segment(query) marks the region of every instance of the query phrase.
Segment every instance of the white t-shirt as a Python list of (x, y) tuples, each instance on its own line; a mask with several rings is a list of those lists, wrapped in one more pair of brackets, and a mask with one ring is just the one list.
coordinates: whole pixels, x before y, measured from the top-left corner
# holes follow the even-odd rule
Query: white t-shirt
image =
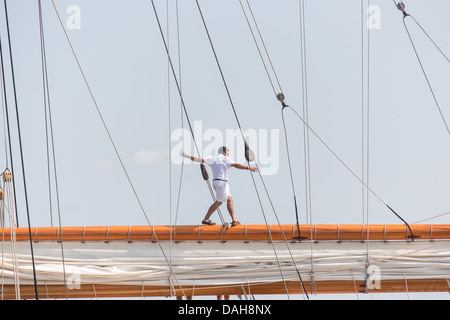
[(215, 179), (228, 180), (228, 170), (232, 164), (236, 163), (231, 159), (227, 157), (222, 154), (219, 154), (215, 156), (211, 156), (204, 158), (204, 162), (211, 167), (213, 174), (213, 180)]

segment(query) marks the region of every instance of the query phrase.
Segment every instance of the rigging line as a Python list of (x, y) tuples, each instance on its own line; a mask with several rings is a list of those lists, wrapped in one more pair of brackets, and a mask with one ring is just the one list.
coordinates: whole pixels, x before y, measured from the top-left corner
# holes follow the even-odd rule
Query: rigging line
[[(306, 47), (305, 36), (304, 3), (299, 1), (300, 17), (300, 27), (301, 45), (302, 87), (302, 96), (304, 104), (304, 114), (305, 112), (305, 103), (307, 107), (307, 87), (306, 64)], [(299, 223), (297, 203), (292, 173), (288, 144), (286, 127), (284, 122), (283, 107), (282, 112), (282, 117), (285, 136), (285, 140), (287, 148), (289, 165), (293, 194), (297, 225), (300, 242), (302, 240)], [(273, 72), (280, 87), (281, 93), (277, 94), (277, 98), (283, 105), (284, 96), (281, 85), (278, 78), (274, 67), (267, 49), (250, 5), (247, 0), (247, 3), (252, 14), (254, 22), (257, 27), (261, 40), (262, 41)], [(309, 132), (307, 132), (308, 138), (307, 145), (305, 141), (305, 176), (309, 176), (310, 169), (309, 162)], [(269, 197), (269, 200), (278, 222), (280, 224), (277, 214), (269, 195), (264, 180), (261, 178), (263, 185)], [(306, 210), (308, 213), (308, 185), (310, 187), (310, 179), (308, 184), (306, 178), (305, 180), (306, 198)], [(300, 274), (297, 268), (296, 269), (306, 296), (309, 299)], [(261, 59), (265, 65), (261, 52), (258, 49)], [(254, 36), (253, 38), (257, 47), (259, 47)], [(312, 287), (314, 289), (314, 281), (311, 279)], [(269, 75), (268, 73), (269, 81), (273, 83)], [(313, 271), (311, 271), (311, 276), (313, 279)], [(253, 35), (252, 29), (249, 23), (250, 29)], [(312, 255), (312, 245), (311, 243), (311, 257)], [(311, 239), (312, 237), (312, 229), (311, 231)], [(312, 265), (312, 258), (311, 261), (311, 266)], [(310, 192), (309, 197), (311, 197)], [(311, 209), (310, 205), (309, 209)]]
[[(113, 147), (117, 157), (125, 174), (136, 199), (147, 222), (150, 227), (152, 226), (149, 219), (130, 177), (116, 146), (114, 141), (100, 110), (83, 70), (73, 47), (58, 10), (57, 9), (54, 0), (51, 0), (55, 11), (59, 21), (69, 45), (72, 53), (82, 76), (89, 92), (96, 109), (111, 143)], [(173, 273), (172, 267), (164, 250), (156, 234), (154, 234), (157, 243), (169, 267)], [(179, 283), (177, 278), (173, 272), (176, 279), (181, 290), (184, 291)]]
[[(0, 215), (1, 221), (2, 235), (1, 256), (2, 261), (1, 264), (1, 270), (5, 270), (4, 267), (4, 256), (5, 230), (5, 206), (6, 206), (4, 202), (5, 197), (5, 193), (3, 191), (5, 186), (5, 182), (3, 180), (1, 192), (2, 190), (3, 194), (3, 195), (0, 199)], [(1, 300), (5, 299), (4, 298), (4, 272), (2, 272), (1, 277)]]
[(7, 170), (2, 174), (5, 185), (6, 193), (7, 191), (7, 197), (10, 209), (6, 208), (9, 213), (10, 236), (11, 256), (11, 263), (13, 266), (13, 270), (15, 293), (16, 299), (19, 300), (20, 298), (20, 280), (18, 268), (17, 241), (16, 243), (16, 228), (17, 226), (14, 220), (14, 216), (13, 212), (14, 208), (12, 201), (13, 198), (12, 187), (14, 184), (13, 178), (11, 172), (8, 171), (8, 175), (6, 175), (7, 171)]
[[(180, 84), (180, 90), (182, 93), (181, 61), (181, 57), (180, 34), (179, 11), (179, 4), (178, 0), (176, 0), (176, 19), (177, 41), (178, 65), (178, 73)], [(178, 192), (176, 209), (175, 216), (175, 220), (174, 224), (176, 228), (177, 223), (181, 193), (181, 189), (182, 185), (184, 169), (184, 157), (182, 160)], [(182, 139), (183, 150), (185, 150), (184, 129), (184, 122), (183, 109), (180, 101), (180, 112)], [(175, 227), (174, 232), (175, 234)]]
[[(167, 61), (167, 89), (168, 97), (167, 95), (168, 103), (168, 155), (169, 187), (169, 222), (171, 230), (172, 228), (172, 166), (171, 162), (172, 158), (171, 143), (171, 101), (170, 97), (171, 93), (170, 87), (171, 83), (170, 74), (170, 65)], [(166, 25), (167, 41), (169, 47), (170, 42), (169, 13), (169, 2), (170, 1), (166, 0), (166, 19), (167, 21)], [(172, 237), (173, 233), (170, 231), (169, 238), (169, 259), (171, 265), (172, 263)], [(171, 280), (172, 274), (169, 277), (170, 286), (172, 286), (172, 282)]]
[[(58, 220), (61, 252), (63, 269), (64, 284), (66, 300), (68, 298), (65, 263), (64, 246), (61, 232), (62, 228), (59, 192), (56, 163), (56, 157), (53, 128), (52, 117), (48, 79), (47, 61), (46, 57), (45, 42), (41, 0), (38, 0), (38, 6), (41, 42), (41, 60), (42, 64), (43, 80), (45, 119), (46, 134), (47, 156), (48, 176), (51, 220), (53, 223), (52, 216), (52, 203), (50, 181), (50, 166), (48, 133), (50, 128), (50, 135), (52, 150), (53, 167), (54, 173), (55, 186)], [(48, 115), (47, 112), (47, 107), (48, 109)]]
[[(304, 0), (299, 0), (299, 24), (300, 46), (301, 70), (302, 88), (302, 104), (303, 116), (309, 124), (308, 92), (307, 77), (306, 36)], [(304, 141), (305, 185), (305, 206), (306, 218), (309, 223), (312, 224), (312, 212), (311, 208), (312, 202), (311, 194), (310, 161), (310, 140), (309, 131), (307, 130), (305, 125), (303, 125)], [(311, 230), (311, 240), (312, 238), (312, 228)], [(282, 110), (285, 108), (282, 102), (283, 107)]]
[[(289, 252), (294, 268), (295, 268), (301, 284), (303, 292), (309, 301), (309, 297), (301, 275), (299, 271), (294, 258), (291, 250), (288, 244), (287, 239), (284, 232), (281, 227), (281, 223), (276, 212), (274, 205), (269, 195), (269, 193), (266, 185), (263, 179), (261, 174), (259, 174), (263, 186), (267, 195), (268, 195), (268, 199), (275, 216), (277, 223), (280, 227), (281, 233), (283, 237), (284, 241), (285, 244)], [(255, 190), (256, 190), (263, 214), (270, 238), (271, 239), (272, 239), (271, 232), (267, 222), (261, 202), (256, 186), (254, 179), (253, 181), (255, 186)], [(256, 167), (258, 168), (258, 172), (260, 171), (259, 168), (258, 164), (255, 162)], [(253, 180), (253, 175), (252, 173), (252, 175), (251, 174)], [(299, 234), (299, 239), (300, 237), (300, 232)], [(275, 250), (275, 254), (276, 256), (276, 252)]]
[[(360, 24), (361, 30), (361, 178), (364, 182), (365, 180), (365, 128), (364, 121), (365, 117), (364, 90), (365, 89), (364, 84), (365, 76), (364, 72), (365, 66), (364, 61), (364, 29), (365, 23), (364, 16), (365, 18), (364, 11), (364, 3), (365, 2), (361, 1), (361, 14), (360, 12), (361, 18)], [(366, 224), (365, 223), (365, 188), (363, 183), (362, 186), (362, 202), (362, 225)], [(363, 227), (361, 230), (361, 241), (363, 238)]]
[(181, 88), (176, 76), (176, 75), (172, 61), (170, 55), (166, 42), (162, 29), (158, 14), (157, 13), (156, 8), (154, 4), (154, 0), (151, 0), (155, 15), (158, 25), (162, 39), (168, 58), (174, 79), (175, 82), (179, 93), (181, 102), (187, 121), (189, 128), (190, 131), (192, 135), (195, 148), (199, 157), (201, 156), (194, 134), (194, 131), (191, 122), (187, 113), (187, 111), (182, 94), (181, 93)]
[(281, 114), (284, 132), (285, 138), (285, 143), (287, 152), (288, 164), (288, 165), (290, 176), (291, 185), (293, 193), (295, 209), (296, 218), (296, 222), (299, 234), (299, 238), (300, 236), (299, 218), (298, 214), (296, 196), (294, 183), (293, 178), (292, 168), (291, 164), (289, 148), (288, 139), (285, 121), (284, 114), (284, 106), (281, 110)]
[[(215, 50), (214, 46), (201, 9), (198, 0), (196, 2), (203, 24), (209, 40), (210, 45), (212, 49), (219, 71), (225, 88), (233, 111), (236, 121), (238, 125), (243, 139), (245, 144), (247, 144), (243, 132), (243, 130), (236, 112), (226, 81)], [(260, 178), (262, 182), (266, 193), (268, 197), (278, 223), (280, 226), (280, 223), (269, 194), (263, 178), (255, 159), (255, 165), (258, 169), (258, 173)], [(271, 232), (267, 222), (260, 197), (256, 185), (252, 171), (249, 172), (251, 176), (263, 215), (266, 222), (266, 226), (268, 229), (269, 234), (271, 237)], [(303, 281), (296, 265), (285, 236), (282, 231), (285, 243), (289, 251), (295, 267), (299, 276), (303, 289), (304, 289)], [(304, 290), (307, 298), (309, 299), (307, 292)], [(288, 296), (289, 298), (289, 294), (287, 290), (286, 283), (285, 285)], [(276, 251), (273, 246), (275, 255), (277, 257)], [(249, 158), (246, 162), (250, 163)], [(280, 265), (280, 272), (282, 273)], [(284, 280), (283, 275), (281, 275), (283, 279)]]
[[(276, 72), (266, 45), (263, 38), (254, 14), (250, 4), (248, 0), (246, 0), (247, 4), (251, 13), (252, 17), (265, 51), (280, 90), (283, 94), (283, 90)], [(273, 82), (269, 73), (264, 59), (261, 51), (250, 23), (241, 0), (239, 0), (241, 5), (242, 11), (245, 17), (251, 33), (254, 41), (259, 53), (260, 57), (265, 69), (270, 83), (274, 91), (275, 95), (277, 95), (277, 92), (274, 86)], [(297, 222), (297, 226), (299, 223), (296, 197), (294, 188), (293, 186), (294, 194), (294, 202), (296, 214)], [(298, 225), (299, 238), (301, 238), (300, 233), (300, 229)], [(293, 187), (292, 175), (291, 173), (291, 181)], [(302, 64), (303, 62), (303, 50), (302, 52)], [(303, 72), (302, 75), (303, 78)], [(289, 171), (292, 172), (292, 170)]]
[(450, 214), (450, 210), (449, 212), (447, 212), (437, 215), (431, 217), (418, 221), (411, 223), (414, 224), (418, 224), (425, 221), (433, 219), (446, 215)]
[(52, 228), (53, 226), (53, 213), (51, 185), (50, 161), (49, 140), (48, 118), (47, 111), (47, 93), (48, 83), (47, 70), (45, 49), (45, 45), (43, 31), (42, 13), (41, 0), (38, 0), (38, 12), (40, 31), (41, 60), (42, 79), (43, 91), (44, 116), (45, 126), (46, 149), (47, 163), (47, 172), (48, 188), (49, 204), (50, 222)]
[[(288, 289), (284, 275), (282, 271), (281, 264), (280, 264), (278, 256), (274, 243), (270, 229), (268, 226), (268, 222), (262, 205), (261, 204), (261, 199), (257, 188), (255, 188), (255, 189), (260, 206), (263, 214), (263, 218), (267, 227), (270, 241), (273, 250), (277, 263), (278, 267), (285, 289), (288, 298), (290, 301), (290, 297)], [(255, 182), (253, 174), (252, 173), (251, 177), (254, 184), (256, 187), (256, 182)], [(295, 262), (295, 260), (293, 263), (296, 268)], [(292, 258), (292, 253), (291, 256)]]
[[(277, 94), (275, 87), (268, 70), (265, 62), (258, 44), (254, 33), (247, 15), (244, 8), (241, 0), (239, 0), (242, 10), (243, 13), (245, 17), (256, 46), (258, 51), (265, 70), (275, 95)], [(253, 18), (256, 24), (256, 22), (254, 18), (253, 16)], [(247, 0), (247, 4), (249, 5), (248, 2)]]
[(31, 224), (29, 211), (28, 196), (26, 182), (25, 167), (23, 155), (23, 151), (20, 125), (19, 114), (15, 81), (14, 65), (13, 61), (12, 52), (11, 40), (10, 35), (9, 20), (6, 0), (4, 0), (4, 5), (6, 26), (8, 38), (8, 42), (11, 72), (16, 113), (16, 119), (17, 125), (19, 146), (20, 156), (22, 167), (22, 173), (25, 203), (27, 217), (29, 238), (30, 248), (31, 254), (35, 295), (36, 300), (40, 299), (39, 298), (36, 275), (36, 271), (34, 257), (33, 243), (31, 233)]
[[(308, 88), (307, 65), (306, 35), (305, 9), (303, 0), (299, 0), (300, 37), (301, 53), (301, 61), (302, 83), (302, 91), (303, 113), (305, 119), (309, 124)], [(307, 214), (307, 220), (309, 211), (309, 223), (312, 224), (312, 207), (311, 184), (310, 152), (310, 137), (309, 132), (304, 124), (303, 128), (304, 134), (304, 145), (305, 177), (305, 193), (305, 207)], [(311, 230), (311, 236), (312, 234), (312, 228)]]
[[(201, 9), (198, 0), (195, 0), (204, 26), (216, 61), (219, 70), (231, 105), (243, 139), (245, 144), (247, 144), (245, 139), (241, 125), (239, 120), (227, 85), (214, 46)], [(258, 173), (263, 185), (274, 213), (279, 225), (281, 225), (276, 212), (263, 178), (255, 159), (255, 165), (258, 169)], [(270, 236), (271, 238), (271, 232), (269, 227), (267, 221), (262, 204), (256, 185), (252, 170), (250, 172), (252, 179), (258, 199), (263, 215)], [(304, 286), (303, 281), (296, 265), (291, 251), (288, 244), (285, 236), (283, 232), (282, 232), (286, 245), (289, 251), (290, 255), (299, 277), (304, 292), (309, 300), (309, 298)], [(276, 251), (273, 245), (274, 253), (279, 263)], [(284, 278), (282, 273), (281, 266), (279, 266), (281, 275), (284, 282)], [(288, 297), (289, 295), (287, 288), (286, 283), (284, 283)], [(246, 162), (250, 163), (249, 158)]]
[[(415, 54), (418, 61), (421, 69), (426, 81), (434, 100), (444, 124), (449, 135), (450, 135), (450, 129), (444, 116), (438, 101), (436, 97), (432, 87), (425, 70), (415, 45), (408, 28), (406, 24), (405, 20), (409, 15), (417, 24), (417, 22), (410, 14), (406, 13), (404, 5), (402, 1), (403, 6), (399, 5), (398, 3), (397, 8), (403, 12), (403, 17), (402, 21)], [(444, 53), (444, 57), (449, 61), (449, 60)], [(434, 41), (429, 37), (432, 42), (436, 45)], [(420, 25), (418, 26), (426, 33)], [(443, 52), (437, 47), (439, 51), (443, 54)]]
[(433, 44), (443, 56), (449, 63), (450, 61), (450, 60), (447, 56), (440, 48), (427, 32), (425, 30), (412, 15), (408, 14), (408, 16), (414, 20), (414, 21), (424, 33)]
[(288, 105), (285, 105), (290, 108), (294, 113), (308, 128), (314, 135), (343, 166), (359, 181), (381, 202), (404, 223), (412, 234), (411, 238), (414, 239), (415, 237), (412, 232), (412, 230), (407, 222), (390, 207), (375, 191), (371, 188), (352, 170), (326, 143), (307, 123), (295, 110), (295, 109)]
[[(208, 38), (218, 66), (225, 88), (227, 92), (228, 96), (230, 102), (237, 122), (240, 129), (241, 134), (244, 141), (246, 143), (241, 125), (237, 116), (237, 114), (227, 85), (216, 53), (207, 26), (201, 9), (198, 1), (196, 0), (197, 6), (205, 28)], [(278, 265), (281, 276), (284, 284), (288, 299), (290, 298), (287, 286), (281, 267), (275, 247), (272, 241), (271, 242), (272, 246)], [(263, 215), (266, 225), (268, 229), (268, 224), (266, 216), (263, 209), (259, 193), (256, 187), (256, 183), (252, 171), (250, 171), (252, 180), (255, 187), (256, 192), (257, 196)], [(269, 235), (271, 241), (272, 237), (270, 230), (269, 230)]]
[[(254, 14), (250, 4), (248, 0), (246, 0), (247, 4), (251, 13), (252, 17), (267, 56), (279, 87), (282, 94), (283, 90), (276, 72), (266, 45), (263, 38)], [(246, 19), (251, 33), (263, 64), (270, 82), (274, 91), (275, 95), (277, 95), (273, 82), (267, 69), (267, 67), (256, 39), (253, 30), (249, 21), (241, 0), (240, 1), (241, 7)], [(291, 174), (291, 182), (294, 195), (294, 201), (296, 216), (297, 225), (299, 234), (299, 238), (301, 239), (299, 224), (297, 204), (294, 185), (293, 182), (291, 165), (289, 159), (289, 166)], [(302, 27), (302, 23), (300, 24), (302, 40), (301, 42), (302, 48), (302, 60), (302, 81), (304, 76), (303, 69), (303, 60), (304, 62), (303, 53), (304, 55), (303, 49), (304, 23), (303, 19), (303, 29)], [(288, 150), (287, 138), (287, 134), (285, 129), (286, 143)], [(308, 151), (309, 149), (309, 143), (308, 145)], [(289, 151), (288, 153), (288, 159), (289, 157)], [(284, 117), (283, 122), (284, 124)], [(304, 92), (304, 90), (301, 91)], [(305, 167), (306, 163), (305, 161)], [(305, 170), (306, 171), (306, 166)]]
[(440, 106), (438, 102), (434, 92), (427, 75), (422, 63), (415, 46), (405, 21), (406, 15), (403, 19), (403, 24), (407, 33), (412, 46), (414, 50), (416, 56), (427, 83), (439, 112), (444, 123), (448, 133), (449, 133), (450, 136), (450, 129), (444, 116)]
[[(294, 204), (296, 219), (296, 224), (299, 235), (298, 238), (300, 242), (303, 238), (301, 235), (300, 228), (298, 212), (295, 190), (291, 165), (290, 154), (289, 150), (287, 133), (284, 116), (284, 106), (281, 111), (283, 125), (285, 136), (286, 150), (287, 148), (288, 163), (289, 169), (292, 188), (294, 200)], [(312, 257), (313, 256), (312, 249), (312, 241), (311, 244), (311, 274), (314, 274), (313, 270), (313, 266)], [(303, 281), (301, 281), (303, 288), (303, 289), (307, 297), (306, 289), (303, 283)], [(301, 280), (301, 276), (297, 268), (297, 272)], [(313, 289), (314, 285), (311, 285), (312, 289)], [(264, 181), (263, 183), (264, 187), (265, 187)], [(270, 203), (272, 203), (271, 200)]]
[[(369, 187), (370, 169), (370, 108), (370, 29), (371, 28), (367, 27), (367, 78), (366, 85), (367, 83), (366, 92), (366, 107), (367, 111), (366, 118), (366, 164), (366, 183)], [(366, 240), (367, 238), (366, 247), (366, 266), (369, 267), (369, 217), (369, 191), (366, 187), (366, 221), (367, 225), (366, 229)], [(367, 0), (367, 8), (370, 8), (370, 0)]]
[[(361, 1), (361, 19), (360, 23), (361, 31), (361, 169), (362, 181), (366, 181), (362, 185), (362, 217), (361, 240), (363, 243), (364, 235), (364, 226), (366, 223), (366, 239), (365, 270), (365, 283), (367, 283), (369, 275), (367, 271), (370, 263), (369, 250), (369, 189), (364, 186), (369, 184), (369, 144), (370, 140), (369, 136), (370, 118), (370, 29), (364, 22), (364, 18), (368, 18), (364, 13), (364, 1)], [(367, 81), (365, 88), (365, 75), (364, 71), (366, 66), (364, 62), (365, 53), (364, 38), (364, 29), (367, 29)], [(367, 14), (370, 7), (370, 0), (367, 0)], [(366, 284), (365, 290), (368, 294), (368, 288)], [(366, 93), (366, 106), (365, 103), (365, 91)]]
[[(186, 107), (181, 90), (180, 84), (176, 76), (176, 74), (168, 48), (161, 25), (156, 9), (155, 5), (153, 0), (151, 0), (153, 8), (154, 13), (156, 18), (160, 33), (165, 49), (168, 59), (172, 73), (180, 98), (181, 104), (185, 114), (189, 129), (191, 133), (195, 148), (199, 157), (202, 157), (197, 143), (192, 125), (189, 117), (187, 111)], [(210, 191), (212, 197), (214, 200), (214, 194), (209, 180), (205, 180)], [(221, 213), (220, 208), (217, 209), (220, 219), (224, 225), (224, 220)]]
[[(247, 3), (255, 25), (264, 48), (266, 54), (277, 82), (280, 89), (281, 93), (283, 93), (283, 89), (279, 80), (265, 43), (249, 1), (247, 0)], [(268, 70), (252, 28), (249, 21), (243, 5), (241, 0), (239, 0), (240, 4), (256, 46), (270, 82), (274, 91), (275, 95), (277, 95), (274, 85)], [(302, 19), (302, 23), (300, 24), (302, 41), (301, 40), (302, 52), (302, 81), (303, 79), (305, 84), (306, 75), (304, 74), (303, 63), (306, 58), (306, 52), (304, 52), (303, 47), (305, 45), (304, 40), (305, 31), (304, 30), (304, 19)], [(290, 166), (292, 188), (293, 186), (294, 199), (294, 203), (296, 215), (299, 238), (301, 238), (298, 215), (297, 202), (294, 188), (292, 178), (292, 171)], [(308, 146), (304, 145), (308, 152), (305, 151), (305, 175), (310, 171), (309, 162), (310, 161), (306, 162), (306, 156), (309, 160), (309, 133), (307, 130), (308, 140)], [(302, 87), (304, 105), (306, 100), (307, 105), (307, 98), (305, 98), (305, 91), (306, 89)], [(308, 185), (305, 179), (306, 189), (308, 191)], [(308, 210), (308, 195), (306, 205)], [(311, 185), (309, 179), (309, 188)], [(287, 138), (286, 131), (285, 131), (285, 135)], [(303, 6), (305, 4), (302, 2)], [(287, 139), (286, 142), (287, 145)]]
[[(5, 154), (5, 159), (6, 167), (7, 169), (9, 165), (8, 148), (8, 137), (6, 121), (5, 99), (5, 95), (3, 93), (3, 62), (1, 62), (0, 69), (1, 74), (0, 81), (0, 87), (1, 93), (0, 91), (1, 98), (1, 102), (2, 110), (1, 108), (3, 125), (4, 140)], [(0, 54), (0, 59), (2, 59), (1, 55)], [(1, 43), (0, 45), (0, 51), (1, 49)]]
[[(8, 106), (8, 100), (7, 95), (5, 75), (4, 60), (2, 47), (1, 34), (0, 35), (0, 61), (2, 80), (2, 97), (4, 97), (4, 103), (7, 132), (7, 135), (5, 134), (5, 140), (7, 136), (8, 140), (9, 155), (11, 163), (11, 172), (15, 172), (14, 169), (14, 164), (12, 150), (11, 134)], [(18, 222), (18, 209), (16, 197), (16, 189), (14, 183), (13, 187), (14, 197), (14, 203), (15, 209), (16, 219)], [(17, 227), (19, 224), (17, 221)], [(5, 162), (8, 164), (8, 161)]]
[[(271, 67), (276, 79), (281, 92), (283, 92), (281, 85), (274, 67), (265, 43), (261, 33), (259, 27), (252, 9), (248, 0), (247, 0), (247, 4), (250, 10), (253, 20), (264, 48), (265, 52), (270, 63)], [(241, 0), (239, 0), (240, 4), (248, 25), (254, 41), (259, 53), (262, 62), (266, 71), (267, 77), (268, 77), (274, 91), (275, 95), (277, 95), (273, 82), (269, 73), (265, 62), (252, 28), (245, 10)], [(297, 226), (299, 234), (299, 239), (301, 239), (300, 227), (299, 224), (298, 215), (297, 202), (295, 193), (295, 189), (293, 186), (294, 196), (294, 203), (297, 221)], [(291, 173), (291, 180), (293, 187), (292, 175)], [(290, 166), (290, 171), (292, 171)], [(303, 63), (303, 58), (302, 61)], [(302, 75), (303, 77), (303, 72)]]
[[(301, 14), (300, 15), (301, 24), (300, 22), (301, 44), (302, 80), (303, 80), (302, 91), (303, 103), (307, 105), (307, 94), (304, 92), (307, 91), (306, 76), (306, 66), (304, 66), (304, 62), (306, 62), (306, 51), (305, 33), (304, 10), (304, 2), (301, 0), (300, 7)], [(307, 139), (307, 144), (305, 141), (305, 176), (307, 176), (309, 180), (305, 179), (305, 189), (307, 194), (306, 199), (306, 211), (311, 208), (311, 196), (310, 192), (308, 193), (308, 186), (311, 187), (310, 181), (309, 146), (309, 131), (306, 131)], [(268, 51), (267, 47), (262, 36), (261, 32), (250, 4), (248, 0), (246, 0), (247, 4), (251, 13), (252, 17), (265, 51), (275, 77), (281, 92), (283, 95), (283, 90)], [(277, 95), (274, 85), (269, 73), (265, 62), (251, 26), (241, 0), (240, 1), (241, 7), (246, 19), (253, 38), (266, 72), (275, 94)], [(299, 237), (301, 239), (298, 216), (297, 202), (294, 188), (293, 186), (294, 201)], [(293, 187), (292, 174), (292, 170), (290, 170), (291, 174), (291, 181)], [(308, 195), (309, 193), (309, 208), (308, 205)], [(286, 129), (285, 132), (285, 137), (286, 136)], [(311, 210), (309, 210), (309, 211), (311, 215)]]
[(206, 32), (213, 52), (219, 71), (226, 90), (234, 115), (241, 133), (243, 139), (245, 140), (243, 132), (242, 127), (239, 120), (229, 90), (225, 80), (223, 72), (219, 62), (218, 59), (214, 46), (213, 46), (211, 37), (208, 29), (206, 25), (206, 22), (199, 4), (198, 0), (196, 0), (196, 3)]
[[(306, 35), (305, 0), (299, 0), (299, 17), (301, 57), (302, 87), (302, 107), (305, 120), (309, 123), (308, 85), (308, 81)], [(310, 134), (305, 125), (303, 125), (304, 147), (305, 179), (305, 210), (307, 219), (311, 225), (313, 224), (312, 209), (311, 174), (310, 140)], [(311, 291), (313, 294), (316, 290), (314, 276), (314, 254), (313, 241), (310, 242), (311, 280), (310, 279), (311, 287)], [(313, 239), (313, 228), (310, 228), (310, 238)]]
[(250, 5), (249, 0), (246, 0), (248, 6), (254, 22), (258, 32), (260, 38), (266, 53), (268, 59), (275, 77), (281, 92), (283, 93), (283, 90), (281, 84), (279, 80), (271, 59), (265, 43), (261, 33), (257, 22), (252, 9)]

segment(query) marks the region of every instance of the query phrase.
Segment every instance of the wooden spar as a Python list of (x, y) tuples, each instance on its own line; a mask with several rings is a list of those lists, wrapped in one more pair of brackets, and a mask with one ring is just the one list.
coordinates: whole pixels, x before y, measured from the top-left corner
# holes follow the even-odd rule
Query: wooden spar
[[(74, 227), (31, 227), (32, 240), (37, 241), (152, 241), (167, 241), (171, 240), (176, 241), (270, 241), (269, 232), (266, 225), (241, 225), (230, 228), (225, 228), (219, 225), (212, 226), (185, 225), (181, 226), (100, 226)], [(367, 230), (367, 225), (346, 225), (300, 225), (300, 232), (305, 241), (361, 241), (372, 240), (381, 241), (404, 240), (411, 235), (405, 225), (369, 225)], [(440, 224), (436, 225), (426, 224), (411, 225), (414, 235), (418, 240), (450, 240), (450, 224)], [(274, 241), (294, 241), (298, 234), (297, 224), (285, 225), (269, 225), (270, 232)], [(29, 240), (29, 233), (28, 228), (16, 228), (16, 241), (24, 241)], [(1, 231), (5, 237), (4, 241), (9, 241), (9, 227)]]
[[(178, 288), (171, 288), (167, 286), (123, 285), (83, 284), (76, 290), (65, 290), (64, 285), (38, 285), (40, 299), (60, 299), (93, 298), (136, 297), (158, 297), (179, 296), (183, 295), (182, 291)], [(200, 296), (262, 294), (286, 294), (285, 288), (282, 282), (271, 283), (226, 285), (220, 286), (183, 286), (183, 292), (188, 296)], [(436, 279), (416, 280), (412, 279), (407, 281), (407, 288), (404, 280), (386, 280), (381, 282), (380, 289), (372, 289), (368, 291), (371, 293), (420, 292), (448, 292), (448, 285), (445, 279)], [(322, 294), (365, 293), (365, 281), (315, 281), (315, 293)], [(34, 286), (30, 285), (20, 285), (21, 298), (26, 299), (35, 299)], [(299, 281), (288, 281), (287, 284), (290, 294), (303, 294)], [(4, 299), (15, 299), (14, 285), (4, 285)], [(305, 287), (308, 292), (311, 292), (311, 287), (309, 282), (305, 282)]]
[[(251, 250), (250, 246), (265, 246), (270, 239), (267, 225), (241, 225), (227, 229), (221, 226), (207, 226), (191, 225), (189, 226), (114, 226), (58, 227), (41, 227), (31, 228), (32, 240), (38, 242), (36, 246), (42, 245), (41, 253), (50, 248), (58, 248), (57, 240), (72, 243), (66, 247), (78, 248), (77, 242), (82, 242), (83, 250), (89, 250), (89, 246), (97, 246), (102, 242), (111, 251), (116, 246), (122, 248), (130, 242), (132, 247), (154, 243), (157, 239), (167, 245), (170, 240), (180, 242), (177, 246), (195, 246), (195, 251), (201, 251), (203, 247), (226, 250), (227, 246), (237, 246), (242, 249)], [(142, 281), (142, 284), (110, 283), (95, 280), (85, 280), (76, 287), (71, 274), (68, 273), (68, 291), (55, 273), (55, 279), (38, 280), (38, 290), (40, 299), (133, 297), (164, 297), (184, 294), (199, 296), (261, 294), (286, 294), (285, 284), (281, 281), (257, 282), (241, 281), (208, 285), (197, 282), (183, 284), (182, 290), (174, 283), (165, 285)], [(436, 247), (448, 252), (448, 240), (450, 240), (450, 225), (422, 225), (411, 225), (417, 243), (411, 243), (409, 228), (404, 225), (369, 225), (367, 230), (367, 225), (300, 225), (302, 236), (306, 237), (305, 241), (316, 241), (328, 251), (328, 246), (336, 246), (346, 254), (346, 249), (362, 246), (365, 253), (365, 245), (361, 241), (373, 241), (372, 252), (377, 245), (390, 247), (394, 245), (407, 246), (411, 252), (419, 251), (431, 241), (430, 248)], [(367, 290), (374, 293), (411, 292), (447, 292), (449, 288), (448, 281), (437, 272), (407, 278), (380, 278), (380, 287)], [(367, 292), (365, 282), (361, 276), (365, 269), (355, 264), (350, 266), (358, 276), (345, 277), (338, 279), (314, 277), (314, 292), (320, 294), (362, 293)], [(298, 243), (298, 225), (292, 225), (270, 225), (269, 229), (273, 240), (279, 243), (295, 241), (294, 248), (306, 245), (309, 249), (309, 244)], [(20, 296), (24, 299), (34, 299), (34, 286), (26, 282), (20, 283)], [(286, 283), (290, 294), (302, 294), (302, 288), (298, 280), (290, 278)], [(28, 228), (16, 228), (16, 241), (26, 246), (29, 236)], [(3, 299), (16, 299), (14, 284), (5, 282), (3, 286)], [(4, 241), (9, 241), (10, 229), (3, 229)], [(312, 291), (310, 281), (304, 281), (308, 293)], [(149, 245), (148, 249), (157, 251), (157, 247)], [(204, 242), (200, 246), (195, 242)], [(410, 247), (422, 244), (422, 247)], [(55, 267), (60, 262), (55, 260)], [(304, 273), (306, 278), (311, 274)], [(319, 271), (317, 263), (315, 271)]]

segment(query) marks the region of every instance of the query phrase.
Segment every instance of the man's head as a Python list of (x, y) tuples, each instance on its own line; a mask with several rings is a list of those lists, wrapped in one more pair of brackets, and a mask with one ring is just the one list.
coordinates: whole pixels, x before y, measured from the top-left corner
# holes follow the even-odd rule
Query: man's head
[(218, 151), (219, 154), (224, 154), (222, 155), (228, 156), (229, 154), (229, 149), (225, 146), (223, 146), (219, 148)]

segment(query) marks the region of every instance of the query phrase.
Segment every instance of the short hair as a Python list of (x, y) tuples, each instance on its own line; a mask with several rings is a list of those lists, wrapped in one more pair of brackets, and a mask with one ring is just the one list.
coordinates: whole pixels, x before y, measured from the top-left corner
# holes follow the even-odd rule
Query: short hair
[(223, 154), (224, 150), (225, 152), (229, 152), (229, 149), (225, 146), (223, 146), (219, 148), (218, 151), (219, 154)]

